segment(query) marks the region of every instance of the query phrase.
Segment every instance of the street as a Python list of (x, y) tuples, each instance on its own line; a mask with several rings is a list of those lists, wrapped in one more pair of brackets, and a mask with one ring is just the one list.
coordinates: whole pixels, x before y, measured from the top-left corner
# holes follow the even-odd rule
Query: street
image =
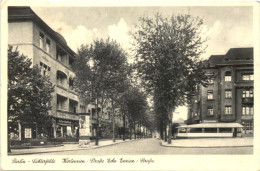
[(135, 141), (131, 141), (119, 144), (104, 147), (93, 149), (86, 149), (71, 151), (58, 152), (46, 153), (41, 153), (38, 155), (172, 155), (177, 154), (179, 155), (183, 154), (192, 155), (197, 155), (224, 154), (253, 154), (253, 147), (237, 147), (205, 148), (186, 148), (170, 147), (166, 147), (161, 145), (161, 140), (155, 139), (150, 139), (152, 138), (148, 139), (143, 139)]

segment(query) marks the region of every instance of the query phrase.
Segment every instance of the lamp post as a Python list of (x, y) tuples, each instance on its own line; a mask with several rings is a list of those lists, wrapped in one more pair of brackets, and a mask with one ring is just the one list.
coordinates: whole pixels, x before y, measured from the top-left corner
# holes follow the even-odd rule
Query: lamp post
[(88, 113), (79, 113), (79, 147), (89, 147), (90, 145), (90, 114)]

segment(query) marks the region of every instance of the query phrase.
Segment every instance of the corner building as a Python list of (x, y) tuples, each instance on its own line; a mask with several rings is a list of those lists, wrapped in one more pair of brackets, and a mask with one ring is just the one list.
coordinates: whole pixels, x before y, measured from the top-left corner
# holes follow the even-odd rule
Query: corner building
[(253, 133), (254, 98), (254, 71), (253, 48), (232, 48), (224, 55), (211, 55), (208, 61), (208, 67), (205, 68), (206, 74), (213, 78), (209, 80), (209, 84), (206, 88), (202, 85), (198, 86), (196, 95), (193, 98), (188, 108), (188, 115), (187, 124), (210, 123), (239, 123), (244, 126), (243, 133)]
[[(53, 94), (53, 98), (51, 102), (52, 110), (48, 112), (52, 117), (53, 125), (48, 136), (56, 138), (57, 137), (76, 136), (78, 127), (79, 118), (78, 113), (85, 113), (87, 109), (84, 105), (81, 104), (78, 96), (73, 89), (73, 79), (75, 75), (70, 67), (75, 59), (76, 55), (70, 48), (63, 37), (58, 33), (53, 30), (28, 7), (8, 7), (8, 43), (14, 47), (18, 47), (18, 51), (32, 60), (33, 65), (37, 65), (40, 66), (42, 75), (49, 75), (51, 81), (55, 86), (55, 91)], [(36, 138), (37, 135), (34, 124), (23, 123), (19, 123), (18, 128), (19, 139), (30, 138)]]

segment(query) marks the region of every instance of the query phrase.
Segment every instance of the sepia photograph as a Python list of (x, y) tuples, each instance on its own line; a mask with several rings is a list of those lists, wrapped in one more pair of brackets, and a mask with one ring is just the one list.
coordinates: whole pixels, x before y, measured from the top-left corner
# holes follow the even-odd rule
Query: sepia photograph
[[(156, 5), (93, 5), (73, 6), (29, 4), (5, 5), (6, 27), (5, 46), (1, 45), (6, 55), (1, 57), (1, 63), (6, 63), (6, 70), (1, 70), (1, 77), (6, 76), (6, 90), (1, 86), (1, 133), (5, 132), (6, 140), (4, 148), (1, 144), (1, 153), (6, 154), (11, 164), (18, 168), (27, 164), (34, 168), (33, 164), (51, 167), (55, 164), (72, 164), (69, 168), (74, 164), (109, 164), (100, 170), (111, 170), (112, 164), (141, 165), (143, 171), (147, 164), (150, 171), (160, 167), (150, 168), (158, 163), (157, 158), (171, 156), (183, 158), (190, 155), (218, 157), (224, 156), (249, 157), (256, 163), (255, 156), (256, 138), (260, 136), (256, 134), (254, 116), (257, 112), (255, 102), (256, 92), (254, 86), (256, 59), (258, 54), (256, 44), (255, 6), (251, 4), (229, 5), (161, 5), (158, 1)], [(185, 166), (176, 168), (181, 171)], [(78, 170), (91, 169), (82, 167)]]

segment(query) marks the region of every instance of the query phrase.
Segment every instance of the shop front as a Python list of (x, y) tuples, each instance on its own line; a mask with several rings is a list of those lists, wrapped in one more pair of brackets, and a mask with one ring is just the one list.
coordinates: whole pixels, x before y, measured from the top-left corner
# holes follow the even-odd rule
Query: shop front
[(34, 123), (28, 123), (12, 122), (8, 122), (8, 135), (11, 141), (12, 140), (20, 140), (29, 139), (33, 139), (37, 137), (36, 135), (37, 131), (36, 124)]
[(62, 119), (56, 119), (56, 138), (63, 137), (78, 137), (78, 125), (79, 125), (78, 121)]

